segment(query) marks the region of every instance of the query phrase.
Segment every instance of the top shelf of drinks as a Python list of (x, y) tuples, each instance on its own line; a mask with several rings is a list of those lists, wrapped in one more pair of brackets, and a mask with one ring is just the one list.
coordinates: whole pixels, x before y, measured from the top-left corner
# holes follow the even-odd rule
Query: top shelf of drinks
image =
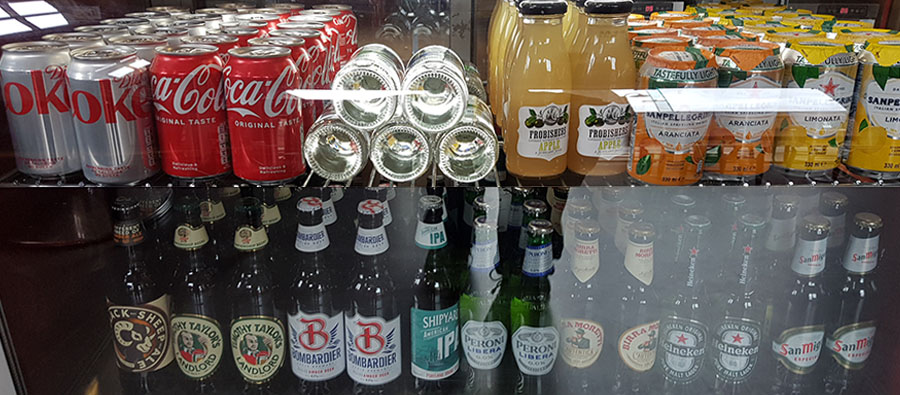
[[(892, 98), (885, 86), (895, 80), (873, 71), (884, 61), (861, 47), (851, 50), (807, 27), (835, 29), (856, 23), (825, 21), (830, 17), (755, 5), (726, 10), (701, 7), (690, 12), (654, 14), (649, 22), (627, 16), (631, 2), (524, 2), (515, 11), (513, 3), (500, 2), (491, 19), (489, 43), (488, 97), (481, 73), (451, 50), (438, 46), (422, 47), (406, 63), (388, 46), (373, 43), (357, 49), (356, 19), (348, 6), (326, 5), (303, 11), (294, 4), (254, 10), (235, 3), (193, 12), (164, 6), (76, 28), (77, 33), (44, 36), (55, 43), (7, 45), (0, 63), (18, 170), (1, 180), (6, 185), (188, 185), (209, 181), (217, 185), (321, 185), (329, 183), (364, 186), (425, 183), (427, 175), (446, 177), (448, 185), (665, 185), (887, 183), (900, 176), (900, 161), (890, 153), (890, 106), (863, 105), (857, 116), (811, 122), (801, 114), (680, 114), (669, 120), (656, 114), (635, 114), (623, 99), (608, 92), (613, 88), (704, 87), (807, 86), (823, 90), (854, 113), (855, 97)], [(838, 38), (881, 45), (880, 58), (899, 52), (891, 40), (876, 44), (877, 29), (847, 27)], [(687, 67), (703, 80), (671, 81), (635, 73), (643, 62), (643, 74)], [(855, 95), (851, 86), (857, 70), (857, 52), (865, 89)], [(809, 35), (827, 45), (811, 47), (797, 38)], [(533, 69), (534, 60), (553, 66), (553, 73)], [(600, 33), (613, 38), (603, 45), (590, 45)], [(844, 145), (845, 125), (859, 130)], [(584, 63), (597, 57), (623, 61), (603, 62)], [(573, 85), (592, 97), (571, 94)], [(726, 50), (714, 58), (709, 51), (717, 47)], [(832, 59), (853, 63), (834, 68)]]

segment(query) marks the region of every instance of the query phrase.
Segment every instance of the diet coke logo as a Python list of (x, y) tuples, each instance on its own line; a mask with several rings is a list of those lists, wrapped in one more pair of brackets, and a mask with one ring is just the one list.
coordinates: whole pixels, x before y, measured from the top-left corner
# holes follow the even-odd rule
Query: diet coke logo
[(274, 81), (260, 80), (246, 80), (230, 77), (231, 66), (225, 67), (225, 88), (227, 99), (227, 110), (236, 112), (242, 116), (252, 116), (258, 118), (264, 117), (257, 113), (259, 101), (263, 100), (263, 113), (266, 118), (273, 118), (288, 115), (292, 112), (298, 110), (298, 99), (292, 95), (287, 94), (286, 90), (298, 88), (299, 82), (297, 69), (291, 65), (283, 68), (278, 77)]
[(72, 92), (71, 102), (74, 108), (75, 118), (83, 124), (92, 124), (100, 120), (102, 115), (106, 124), (118, 124), (118, 116), (128, 122), (132, 122), (139, 118), (143, 119), (150, 118), (151, 112), (149, 94), (146, 83), (146, 74), (142, 71), (136, 71), (123, 77), (96, 81), (97, 85), (93, 85), (95, 81), (81, 81), (88, 84), (92, 91), (94, 86), (99, 86), (99, 96), (93, 92), (87, 90), (76, 90)]
[(179, 115), (198, 114), (206, 114), (211, 108), (216, 112), (222, 111), (225, 107), (224, 97), (222, 93), (222, 66), (217, 64), (205, 64), (195, 68), (183, 78), (153, 75), (151, 81), (153, 91), (154, 107), (161, 113), (172, 114), (172, 110), (168, 109), (167, 104)]
[[(8, 82), (4, 84), (3, 91), (6, 109), (13, 115), (24, 115), (30, 113), (36, 106), (38, 114), (49, 114), (51, 105), (56, 112), (65, 113), (69, 111), (69, 102), (66, 81), (66, 67), (62, 65), (51, 65), (42, 70), (31, 70), (29, 74), (34, 95), (31, 88), (20, 82)], [(19, 100), (13, 100), (17, 96)]]

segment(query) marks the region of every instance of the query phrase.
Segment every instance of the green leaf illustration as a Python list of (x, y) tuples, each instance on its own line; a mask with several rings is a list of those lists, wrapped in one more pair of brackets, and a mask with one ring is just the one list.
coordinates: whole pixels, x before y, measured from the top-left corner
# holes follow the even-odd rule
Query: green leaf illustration
[(875, 64), (872, 69), (874, 79), (878, 84), (882, 90), (885, 90), (887, 81), (892, 78), (900, 78), (900, 69), (891, 66), (887, 67)]
[(591, 116), (596, 117), (597, 115), (595, 109), (591, 108), (590, 107), (589, 111), (591, 115)]
[(687, 156), (685, 159), (688, 163), (692, 164), (696, 164), (695, 163), (693, 159), (692, 156)]
[(837, 147), (836, 138), (833, 138), (828, 141), (829, 146), (833, 147)]
[(532, 109), (529, 109), (529, 114), (530, 112), (531, 117), (535, 117), (537, 116), (536, 112)]
[(764, 153), (764, 151), (761, 145), (758, 145), (754, 147), (759, 153)]
[(804, 88), (805, 82), (809, 79), (814, 79), (819, 77), (819, 68), (815, 66), (793, 66), (791, 71), (795, 81), (800, 88)]
[(648, 154), (639, 159), (635, 170), (638, 175), (642, 175), (647, 173), (650, 169), (652, 156)]
[(858, 130), (859, 131), (861, 131), (868, 127), (869, 125), (866, 119), (863, 119), (860, 123)]
[(783, 119), (779, 130), (783, 130), (789, 126), (788, 122), (786, 118), (784, 119)]
[(704, 160), (705, 164), (711, 165), (716, 164), (719, 160), (721, 156), (721, 147), (722, 146), (718, 145), (714, 147), (707, 150), (706, 155)]

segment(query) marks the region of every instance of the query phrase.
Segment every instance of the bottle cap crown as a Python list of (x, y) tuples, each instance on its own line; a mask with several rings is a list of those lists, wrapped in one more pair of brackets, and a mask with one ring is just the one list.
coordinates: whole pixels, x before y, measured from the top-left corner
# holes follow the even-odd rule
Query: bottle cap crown
[(653, 241), (655, 237), (655, 229), (653, 225), (649, 223), (641, 222), (632, 224), (629, 228), (629, 237), (632, 242), (639, 243), (647, 243)]
[(317, 197), (304, 197), (298, 201), (297, 206), (300, 225), (309, 226), (320, 224), (323, 220), (323, 204), (321, 199)]
[(882, 228), (883, 224), (881, 217), (877, 215), (872, 213), (863, 212), (861, 213), (857, 213), (854, 217), (854, 222), (856, 226), (867, 231), (871, 233), (878, 231)]
[(528, 225), (528, 234), (536, 236), (545, 236), (553, 233), (553, 228), (551, 222), (545, 219), (536, 219), (531, 221)]

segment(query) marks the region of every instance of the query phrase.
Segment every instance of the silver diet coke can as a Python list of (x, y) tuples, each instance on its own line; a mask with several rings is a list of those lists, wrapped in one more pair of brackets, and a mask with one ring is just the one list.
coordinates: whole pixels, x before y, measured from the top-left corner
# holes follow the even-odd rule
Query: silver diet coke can
[(157, 173), (160, 169), (152, 109), (148, 71), (146, 67), (136, 67), (138, 58), (134, 49), (129, 47), (114, 45), (80, 49), (72, 52), (72, 60), (68, 70), (69, 88), (84, 175), (90, 181), (100, 184), (128, 185), (137, 183)]
[(77, 172), (80, 168), (79, 154), (66, 85), (66, 68), (70, 61), (68, 44), (58, 42), (39, 41), (14, 43), (3, 45), (0, 60), (0, 84), (3, 88), (4, 101), (18, 170), (26, 174), (38, 177), (52, 177)]
[(96, 33), (82, 32), (69, 32), (65, 33), (59, 33), (49, 34), (42, 36), (42, 40), (49, 41), (55, 41), (67, 44), (70, 50), (72, 50), (94, 46), (101, 46), (106, 44), (102, 36)]

